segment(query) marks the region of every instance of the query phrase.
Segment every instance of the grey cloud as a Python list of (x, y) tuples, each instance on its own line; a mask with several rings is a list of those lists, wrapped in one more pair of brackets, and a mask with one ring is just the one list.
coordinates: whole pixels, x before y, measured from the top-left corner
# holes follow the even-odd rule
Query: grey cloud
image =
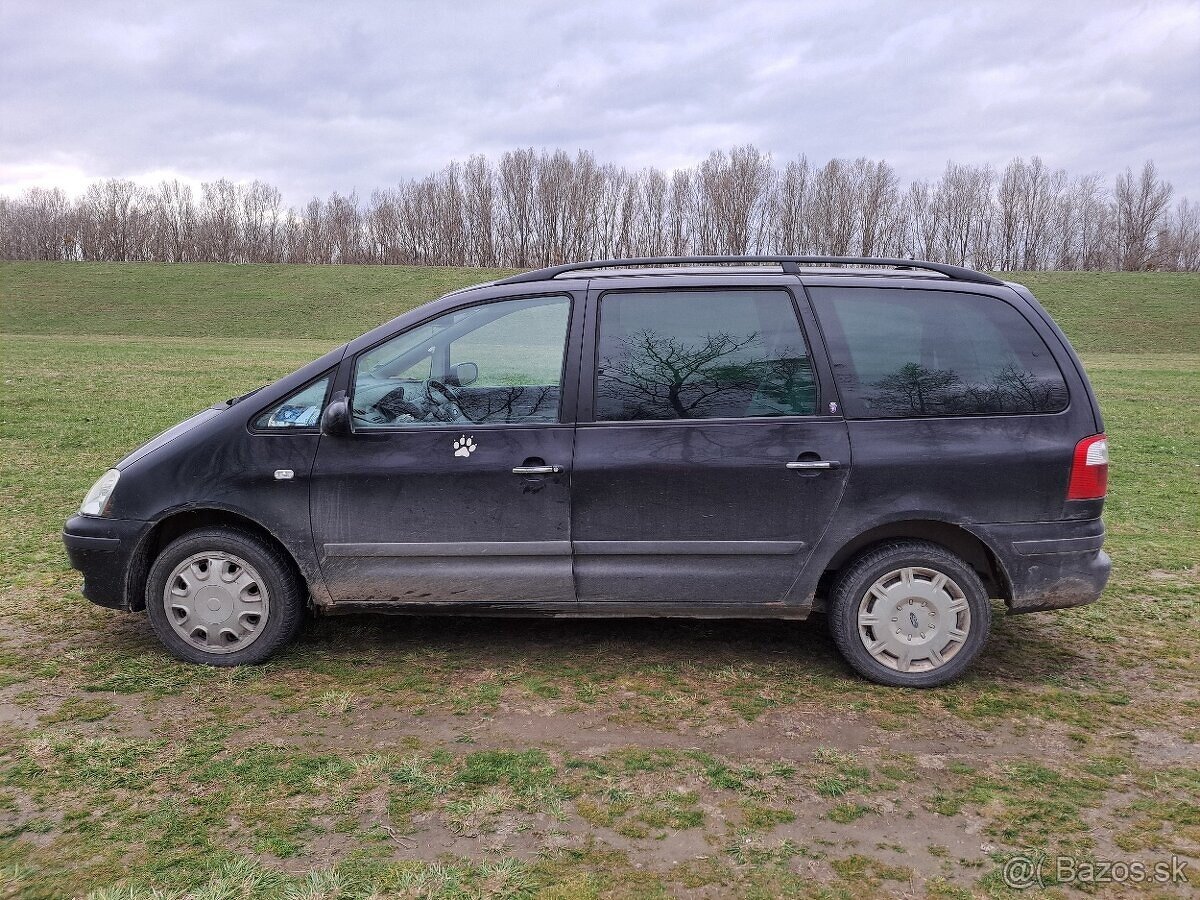
[(279, 185), (293, 204), (335, 190), (364, 192), (439, 168), (448, 160), (524, 146), (592, 150), (601, 160), (633, 165), (690, 165), (715, 148), (751, 141), (780, 158), (866, 155), (890, 160), (906, 177), (936, 177), (948, 159), (1002, 165), (1010, 156), (1040, 154), (1050, 165), (1109, 175), (1151, 156), (1183, 195), (1200, 196), (1200, 103), (1200, 3), (982, 2), (967, 4), (862, 2), (620, 3), (539, 3), (6, 3), (0, 16), (0, 187), (46, 163), (71, 166), (90, 177), (169, 171), (196, 178), (262, 178)]

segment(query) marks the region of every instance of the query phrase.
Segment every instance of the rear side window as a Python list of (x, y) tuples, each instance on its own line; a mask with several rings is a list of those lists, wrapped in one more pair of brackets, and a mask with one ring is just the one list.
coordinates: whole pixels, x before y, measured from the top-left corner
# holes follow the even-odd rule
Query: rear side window
[(818, 287), (810, 289), (833, 358), (834, 372), (847, 415), (853, 418), (955, 416), (1061, 412), (1069, 398), (1064, 378), (1045, 343), (1019, 311), (1000, 299), (969, 293), (905, 289)]
[(807, 348), (795, 314), (790, 294), (777, 290), (609, 292), (601, 300), (595, 402), (597, 421), (697, 419), (813, 415), (817, 409), (816, 385)]

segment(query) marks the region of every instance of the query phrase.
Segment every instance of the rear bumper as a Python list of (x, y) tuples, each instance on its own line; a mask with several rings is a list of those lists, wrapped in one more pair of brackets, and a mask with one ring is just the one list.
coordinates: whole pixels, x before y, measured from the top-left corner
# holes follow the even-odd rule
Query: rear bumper
[(1099, 597), (1108, 581), (1111, 569), (1111, 558), (1102, 549), (1105, 533), (1102, 519), (973, 526), (972, 530), (993, 550), (1008, 582), (1011, 594), (1007, 601), (1010, 611), (1016, 613), (1064, 608), (1089, 604)]
[(71, 566), (84, 575), (83, 595), (90, 601), (105, 607), (128, 610), (136, 606), (129, 589), (129, 571), (135, 552), (151, 523), (141, 521), (74, 516), (65, 525), (62, 537)]

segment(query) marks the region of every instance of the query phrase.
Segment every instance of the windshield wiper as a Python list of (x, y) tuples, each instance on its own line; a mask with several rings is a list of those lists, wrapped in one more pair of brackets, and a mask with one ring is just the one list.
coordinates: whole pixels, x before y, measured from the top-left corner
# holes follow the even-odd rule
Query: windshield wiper
[(231, 406), (247, 398), (260, 390), (265, 386), (260, 386), (250, 391), (238, 396), (233, 397), (226, 401), (226, 406)]

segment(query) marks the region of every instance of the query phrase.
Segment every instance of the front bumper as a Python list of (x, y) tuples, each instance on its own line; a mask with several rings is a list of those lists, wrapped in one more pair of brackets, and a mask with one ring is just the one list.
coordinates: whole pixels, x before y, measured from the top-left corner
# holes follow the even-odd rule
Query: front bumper
[(1057, 522), (985, 525), (970, 528), (993, 550), (1011, 590), (1007, 603), (1011, 612), (1018, 613), (1056, 609), (1089, 604), (1099, 597), (1108, 581), (1111, 569), (1111, 558), (1102, 549), (1105, 533), (1102, 519), (1066, 520)]
[(71, 566), (84, 575), (83, 595), (90, 601), (105, 607), (128, 610), (141, 606), (129, 576), (131, 565), (142, 540), (152, 523), (140, 521), (92, 517), (77, 515), (66, 521), (62, 537)]

